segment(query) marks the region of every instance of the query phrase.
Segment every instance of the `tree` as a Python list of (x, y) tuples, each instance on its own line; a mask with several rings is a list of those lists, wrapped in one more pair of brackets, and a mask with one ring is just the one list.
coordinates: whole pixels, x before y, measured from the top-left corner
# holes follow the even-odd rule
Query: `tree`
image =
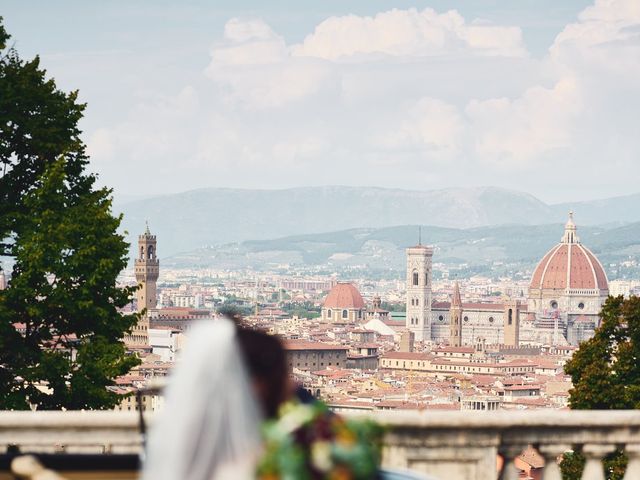
[[(601, 324), (592, 338), (582, 343), (571, 359), (565, 365), (565, 372), (572, 377), (573, 387), (570, 391), (570, 405), (572, 409), (640, 409), (640, 332), (640, 297), (632, 297), (625, 300), (622, 296), (608, 298), (600, 312)], [(609, 479), (622, 479), (626, 465), (626, 458), (622, 452), (616, 452), (605, 460), (605, 470)], [(578, 476), (565, 476), (566, 479), (579, 478)]]
[(14, 48), (8, 48), (9, 37), (0, 19), (0, 256), (10, 255), (11, 238), (19, 233), (20, 227), (18, 220), (21, 215), (27, 214), (23, 201), (25, 193), (30, 190), (46, 167), (62, 156), (66, 159), (65, 168), (70, 191), (77, 195), (88, 192), (93, 186), (94, 177), (85, 173), (88, 160), (78, 125), (86, 105), (77, 102), (77, 91), (66, 93), (59, 90), (53, 79), (46, 79), (46, 71), (40, 68), (40, 59), (36, 56), (32, 61), (23, 61)]
[(633, 409), (640, 408), (640, 348), (640, 297), (632, 297), (626, 300), (621, 296), (609, 298), (603, 306), (601, 313), (601, 324), (592, 338), (582, 343), (571, 359), (565, 364), (565, 372), (572, 377), (573, 387), (570, 391), (570, 406), (574, 409)]
[(12, 264), (8, 289), (0, 291), (0, 409), (25, 409), (34, 404), (43, 409), (112, 408), (120, 399), (107, 388), (116, 376), (124, 374), (140, 361), (134, 356), (127, 356), (121, 337), (138, 321), (138, 314), (123, 315), (119, 310), (130, 302), (135, 288), (119, 288), (116, 283), (117, 275), (126, 267), (128, 246), (123, 236), (117, 233), (122, 218), (111, 215), (111, 190), (95, 188), (95, 176), (84, 172), (88, 161), (77, 124), (85, 107), (76, 102), (77, 93), (65, 94), (57, 89), (53, 80), (47, 80), (37, 58), (30, 62), (22, 61), (13, 48), (6, 50), (8, 38), (0, 20), (0, 163), (0, 256), (8, 257)]

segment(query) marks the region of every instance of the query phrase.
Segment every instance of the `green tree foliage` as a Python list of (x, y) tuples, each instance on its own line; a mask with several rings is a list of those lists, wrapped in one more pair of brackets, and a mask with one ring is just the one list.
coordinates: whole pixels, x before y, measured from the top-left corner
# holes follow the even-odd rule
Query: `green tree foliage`
[[(592, 338), (582, 343), (571, 359), (565, 365), (565, 372), (572, 377), (573, 387), (570, 391), (570, 405), (572, 409), (636, 409), (640, 407), (640, 298), (636, 297), (626, 299), (620, 297), (610, 297), (603, 306), (601, 313), (601, 324)], [(622, 479), (626, 468), (627, 458), (622, 452), (618, 451), (608, 457), (604, 463), (607, 478), (613, 480)], [(566, 456), (563, 462), (563, 478), (569, 480), (580, 478), (578, 473), (572, 476), (567, 472), (576, 470), (576, 459), (571, 459), (565, 466)]]
[[(75, 197), (70, 194), (64, 171), (64, 159), (48, 167), (32, 191), (25, 196), (24, 203), (30, 214), (20, 218), (21, 232), (10, 250), (15, 259), (9, 288), (0, 292), (0, 362), (4, 368), (0, 369), (0, 406), (4, 408), (27, 408), (29, 402), (46, 409), (112, 408), (119, 398), (105, 388), (113, 383), (113, 378), (126, 373), (140, 361), (135, 357), (126, 355), (121, 338), (138, 320), (137, 314), (124, 315), (117, 310), (129, 303), (134, 288), (117, 288), (115, 279), (126, 265), (128, 245), (116, 232), (121, 219), (111, 216), (109, 190), (103, 189)], [(25, 333), (19, 333), (14, 326), (15, 321), (23, 326)], [(37, 389), (36, 385), (46, 385), (47, 390)]]
[(76, 93), (66, 94), (58, 90), (53, 80), (47, 80), (37, 58), (29, 62), (22, 61), (14, 49), (6, 49), (9, 38), (0, 21), (0, 239), (0, 254), (11, 267), (9, 288), (0, 291), (0, 409), (25, 409), (34, 404), (43, 409), (112, 408), (120, 398), (107, 389), (116, 376), (124, 374), (140, 361), (134, 356), (127, 356), (121, 338), (138, 320), (138, 314), (124, 315), (119, 310), (130, 302), (134, 288), (117, 288), (116, 277), (126, 265), (128, 245), (117, 231), (122, 218), (111, 215), (111, 190), (95, 188), (95, 177), (85, 172), (87, 161), (77, 124), (85, 106), (76, 102)]
[(580, 452), (568, 452), (563, 455), (561, 465), (562, 480), (580, 480), (583, 472), (586, 461), (585, 457)]
[(592, 338), (582, 343), (571, 359), (565, 364), (565, 372), (572, 377), (573, 387), (570, 391), (570, 405), (572, 409), (640, 409), (640, 335), (640, 298), (632, 297), (626, 300), (620, 296), (609, 298), (603, 306), (601, 313), (601, 324)]
[(19, 218), (28, 213), (24, 204), (24, 195), (44, 172), (46, 167), (62, 156), (66, 159), (65, 168), (69, 190), (76, 194), (88, 192), (92, 188), (94, 177), (83, 172), (88, 162), (78, 123), (82, 117), (85, 105), (77, 102), (77, 91), (68, 94), (59, 90), (53, 79), (46, 79), (46, 71), (41, 69), (39, 56), (30, 61), (22, 60), (14, 48), (8, 48), (10, 37), (2, 25), (2, 17), (0, 17), (0, 243), (0, 255), (8, 255), (12, 237), (20, 232)]

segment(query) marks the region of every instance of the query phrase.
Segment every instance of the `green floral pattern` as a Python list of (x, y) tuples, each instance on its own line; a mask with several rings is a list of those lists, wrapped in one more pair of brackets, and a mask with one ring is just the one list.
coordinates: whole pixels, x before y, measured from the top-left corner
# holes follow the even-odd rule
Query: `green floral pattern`
[(346, 419), (330, 412), (326, 405), (318, 401), (312, 404), (289, 403), (284, 406), (278, 419), (266, 422), (263, 429), (266, 449), (258, 467), (257, 477), (261, 480), (360, 480), (376, 478), (380, 459), (380, 451), (382, 428), (370, 420)]

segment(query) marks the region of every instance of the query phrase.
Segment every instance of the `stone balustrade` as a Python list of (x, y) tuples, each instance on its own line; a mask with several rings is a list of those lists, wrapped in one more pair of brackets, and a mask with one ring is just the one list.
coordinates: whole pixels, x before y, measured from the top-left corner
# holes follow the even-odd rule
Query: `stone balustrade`
[[(552, 410), (479, 412), (457, 411), (429, 411), (421, 412), (405, 411), (385, 411), (366, 414), (387, 427), (383, 449), (383, 465), (388, 468), (406, 469), (427, 474), (435, 478), (450, 480), (458, 479), (481, 480), (498, 478), (497, 459), (500, 453), (506, 460), (500, 479), (514, 480), (519, 478), (513, 460), (527, 445), (533, 445), (545, 459), (546, 465), (543, 472), (545, 480), (561, 480), (557, 458), (569, 449), (580, 449), (587, 459), (583, 476), (584, 480), (604, 480), (601, 458), (617, 449), (624, 449), (629, 459), (625, 480), (640, 479), (640, 411), (562, 411)], [(141, 451), (142, 439), (139, 428), (139, 416), (134, 412), (0, 412), (0, 450), (16, 444), (24, 452), (85, 452), (128, 453)]]

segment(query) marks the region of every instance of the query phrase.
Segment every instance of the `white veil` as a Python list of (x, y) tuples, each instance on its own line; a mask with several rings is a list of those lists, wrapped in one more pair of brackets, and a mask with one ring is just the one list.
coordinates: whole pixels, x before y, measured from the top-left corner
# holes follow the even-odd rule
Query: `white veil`
[(142, 480), (208, 480), (231, 476), (236, 480), (254, 477), (253, 466), (260, 449), (260, 408), (255, 399), (236, 337), (235, 327), (230, 320), (221, 318), (214, 321), (197, 323), (189, 332), (187, 346), (172, 375), (166, 391), (166, 400), (163, 410), (153, 419)]

